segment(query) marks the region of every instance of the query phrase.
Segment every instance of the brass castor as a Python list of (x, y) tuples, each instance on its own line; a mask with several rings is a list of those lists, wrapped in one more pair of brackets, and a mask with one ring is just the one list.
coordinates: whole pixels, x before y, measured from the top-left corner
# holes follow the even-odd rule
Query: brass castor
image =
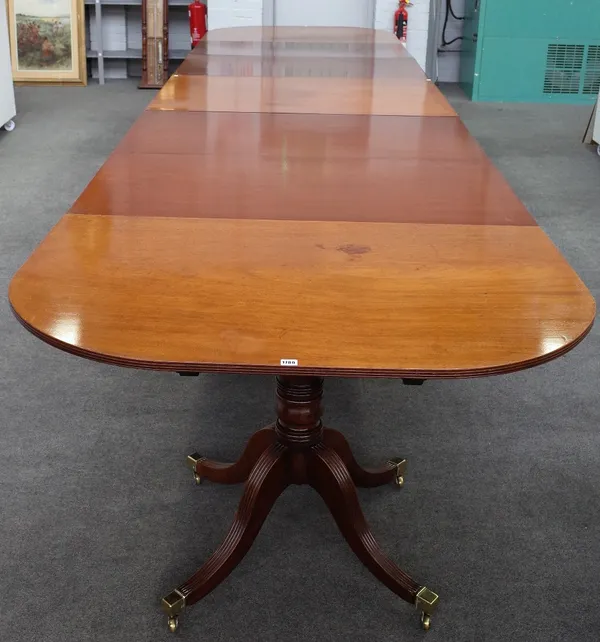
[(201, 475), (196, 472), (197, 465), (200, 461), (204, 459), (199, 453), (196, 452), (188, 456), (186, 461), (189, 468), (190, 467), (194, 475), (194, 480), (197, 486), (198, 485), (202, 484), (202, 479)]
[(422, 587), (417, 594), (415, 602), (417, 609), (421, 610), (421, 623), (422, 627), (426, 632), (431, 628), (431, 615), (437, 606), (439, 599), (438, 595), (426, 587)]
[(399, 458), (395, 458), (388, 461), (395, 466), (395, 483), (398, 488), (402, 488), (405, 482), (404, 475), (406, 471), (407, 461), (404, 459)]
[(175, 633), (178, 627), (178, 616), (185, 607), (185, 596), (177, 589), (162, 599), (162, 607), (168, 617), (168, 627), (171, 632)]

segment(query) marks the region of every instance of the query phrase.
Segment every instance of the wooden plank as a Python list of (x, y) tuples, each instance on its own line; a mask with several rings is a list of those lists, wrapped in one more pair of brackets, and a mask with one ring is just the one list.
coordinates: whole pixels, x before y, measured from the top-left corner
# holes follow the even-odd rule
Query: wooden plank
[(10, 303), (30, 328), (48, 341), (71, 352), (117, 364), (158, 369), (245, 372), (278, 372), (281, 358), (298, 359), (298, 372), (351, 376), (456, 377), (509, 372), (542, 363), (574, 346), (590, 329), (595, 310), (592, 296), (539, 227), (398, 224), (115, 217), (66, 215), (11, 282)]

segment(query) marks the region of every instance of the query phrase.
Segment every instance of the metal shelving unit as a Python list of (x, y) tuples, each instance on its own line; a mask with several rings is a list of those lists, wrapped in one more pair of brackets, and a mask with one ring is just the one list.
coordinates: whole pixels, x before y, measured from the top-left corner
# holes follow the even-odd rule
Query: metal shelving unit
[[(84, 0), (85, 6), (94, 7), (95, 28), (94, 33), (96, 40), (96, 49), (87, 49), (87, 60), (97, 60), (98, 78), (99, 84), (105, 84), (105, 59), (129, 61), (127, 60), (142, 60), (142, 48), (133, 48), (105, 49), (103, 39), (103, 7), (141, 7), (143, 0)], [(188, 55), (189, 49), (174, 48), (169, 50), (169, 60), (182, 60)], [(190, 0), (169, 0), (169, 8), (187, 9)]]

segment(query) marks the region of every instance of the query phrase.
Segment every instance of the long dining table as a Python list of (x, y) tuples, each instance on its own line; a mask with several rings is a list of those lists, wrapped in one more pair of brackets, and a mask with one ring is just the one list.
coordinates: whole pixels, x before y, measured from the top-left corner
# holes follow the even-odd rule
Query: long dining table
[(204, 372), (276, 376), (276, 412), (273, 422), (251, 436), (238, 462), (222, 464), (195, 452), (186, 457), (196, 482), (245, 483), (241, 501), (224, 541), (200, 569), (161, 600), (171, 631), (177, 628), (180, 614), (219, 585), (247, 553), (277, 498), (290, 484), (309, 484), (322, 496), (350, 547), (377, 579), (418, 610), (423, 628), (429, 629), (439, 595), (395, 564), (378, 545), (359, 505), (356, 488), (404, 483), (407, 461), (397, 453), (375, 470), (360, 466), (342, 433), (323, 425), (321, 400), (327, 377), (386, 377), (417, 386), (427, 380), (507, 374), (563, 356), (587, 335), (595, 317), (595, 303), (588, 290), (466, 129), (449, 103), (393, 34), (369, 29), (337, 28), (246, 28), (210, 30), (152, 101), (76, 201), (13, 277), (8, 296), (17, 319), (37, 337), (66, 352), (112, 365), (193, 375)]

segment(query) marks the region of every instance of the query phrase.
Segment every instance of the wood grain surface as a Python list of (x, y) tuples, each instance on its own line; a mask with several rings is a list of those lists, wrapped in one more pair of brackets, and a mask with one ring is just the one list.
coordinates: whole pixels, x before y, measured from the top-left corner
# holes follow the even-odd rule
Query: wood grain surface
[(324, 77), (262, 77), (200, 76), (174, 74), (147, 108), (153, 110), (165, 110), (215, 112), (250, 112), (308, 114), (345, 114), (415, 116), (454, 116), (455, 112), (437, 88), (426, 80), (406, 78), (401, 83), (392, 78), (349, 78), (335, 79)]
[(540, 228), (532, 226), (442, 225), (236, 220), (65, 215), (13, 280), (9, 297), (16, 311), (40, 334), (66, 350), (114, 363), (176, 370), (279, 372), (281, 359), (297, 359), (300, 366), (293, 371), (326, 374), (433, 377), (499, 373), (535, 364), (562, 353), (588, 330), (594, 314), (594, 302), (584, 286)]
[[(405, 50), (391, 34), (357, 29), (240, 28), (212, 31), (184, 64), (189, 70), (171, 78), (72, 207), (13, 278), (8, 295), (20, 321), (38, 337), (68, 352), (117, 365), (188, 372), (290, 373), (280, 359), (298, 359), (294, 374), (424, 378), (478, 376), (508, 372), (536, 365), (565, 353), (587, 335), (595, 316), (594, 299), (470, 135), (436, 87), (417, 72)], [(237, 56), (227, 73), (201, 74), (201, 65), (210, 67), (212, 55), (217, 66), (225, 64), (222, 56)], [(251, 56), (252, 72), (238, 76), (242, 58)], [(263, 57), (267, 72), (257, 77), (257, 57)], [(278, 64), (292, 65), (292, 75), (280, 74)]]
[(393, 61), (418, 64), (407, 52), (403, 45), (396, 43), (337, 42), (301, 41), (274, 41), (270, 42), (260, 41), (222, 41), (209, 40), (205, 38), (187, 55), (187, 61), (207, 55), (214, 56), (255, 56), (262, 57), (266, 60), (282, 57), (302, 61), (323, 58), (346, 60), (362, 59), (376, 65)]
[(327, 52), (319, 52), (319, 55), (305, 56), (291, 55), (285, 52), (273, 52), (260, 54), (205, 54), (189, 55), (176, 72), (180, 75), (222, 76), (286, 77), (361, 78), (391, 78), (425, 80), (424, 73), (414, 59), (410, 58), (397, 59), (393, 58), (354, 57), (332, 56)]
[(315, 220), (536, 225), (534, 220), (457, 118), (403, 118), (320, 115), (226, 114), (222, 113), (178, 112), (159, 113), (148, 111), (137, 122), (120, 146), (73, 206), (72, 213), (108, 215)]

